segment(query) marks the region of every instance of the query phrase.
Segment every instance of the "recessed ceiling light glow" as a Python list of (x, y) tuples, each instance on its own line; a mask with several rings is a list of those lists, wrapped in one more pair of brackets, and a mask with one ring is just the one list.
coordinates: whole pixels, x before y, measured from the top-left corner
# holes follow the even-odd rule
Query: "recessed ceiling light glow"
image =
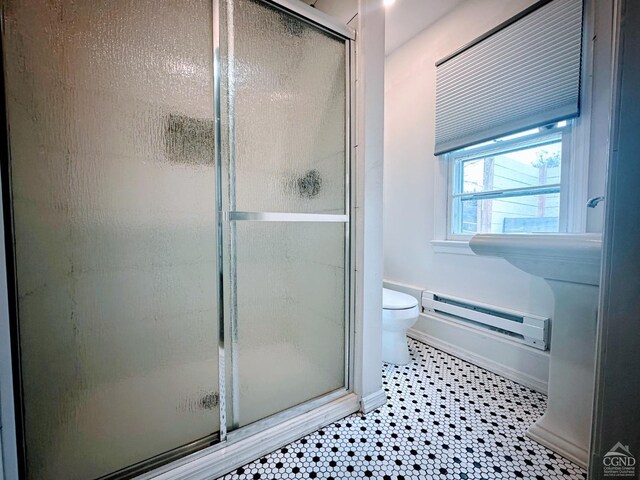
[(395, 2), (395, 0), (384, 0), (383, 3), (383, 4), (385, 7), (389, 7), (393, 5)]

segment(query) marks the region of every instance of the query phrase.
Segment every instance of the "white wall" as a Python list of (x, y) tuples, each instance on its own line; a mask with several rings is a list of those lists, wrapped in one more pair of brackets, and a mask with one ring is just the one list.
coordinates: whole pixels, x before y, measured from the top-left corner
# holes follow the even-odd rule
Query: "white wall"
[(384, 42), (384, 10), (381, 0), (359, 0), (358, 29), (357, 81), (356, 95), (357, 109), (356, 186), (355, 212), (356, 222), (356, 290), (355, 294), (356, 310), (356, 390), (363, 398), (363, 408), (365, 412), (384, 403), (381, 372), (382, 368), (381, 348), (382, 344), (382, 284), (383, 276), (382, 253), (383, 152)]
[[(593, 53), (589, 68), (592, 77), (591, 104), (591, 119), (589, 133), (589, 162), (588, 197), (604, 195), (607, 187), (607, 171), (609, 160), (611, 123), (612, 123), (612, 94), (611, 90), (612, 78), (614, 0), (599, 0), (589, 4), (593, 10), (591, 27), (596, 32), (591, 37), (591, 49)], [(594, 209), (587, 209), (587, 232), (601, 232), (604, 228), (604, 205)]]
[[(444, 225), (446, 217), (446, 185), (443, 179), (446, 163), (434, 157), (435, 81), (435, 62), (531, 5), (536, 0), (467, 0), (427, 29), (387, 56), (385, 86), (385, 143), (384, 232), (385, 279), (544, 316), (552, 316), (553, 302), (551, 291), (543, 280), (524, 273), (500, 259), (474, 257), (467, 248), (446, 248), (447, 252), (461, 253), (442, 253), (431, 241), (444, 239), (445, 231), (438, 225)], [(608, 106), (606, 101), (608, 90), (598, 85), (596, 89), (602, 105), (595, 106), (591, 130), (597, 132), (600, 143), (590, 146), (597, 156), (583, 198), (577, 203), (583, 206), (588, 195), (603, 194), (606, 151), (607, 115), (600, 115)], [(590, 212), (588, 230), (600, 231), (602, 207), (597, 212)], [(598, 65), (606, 65), (606, 50), (602, 52)], [(421, 319), (416, 327), (420, 329), (425, 320)], [(606, 85), (606, 78), (597, 80)], [(586, 84), (591, 75), (585, 75)], [(606, 31), (608, 25), (600, 25)]]
[(508, 2), (501, 0), (468, 0), (430, 27), (388, 56), (386, 61), (385, 118), (384, 245), (386, 279), (501, 306), (543, 315), (551, 315), (553, 303), (551, 292), (543, 280), (529, 276), (499, 259), (484, 258), (466, 255), (435, 252), (430, 242), (438, 237), (434, 228), (437, 217), (442, 217), (446, 212), (436, 206), (436, 179), (440, 174), (439, 160), (434, 155), (435, 81), (435, 62), (535, 2), (531, 0), (519, 0)]

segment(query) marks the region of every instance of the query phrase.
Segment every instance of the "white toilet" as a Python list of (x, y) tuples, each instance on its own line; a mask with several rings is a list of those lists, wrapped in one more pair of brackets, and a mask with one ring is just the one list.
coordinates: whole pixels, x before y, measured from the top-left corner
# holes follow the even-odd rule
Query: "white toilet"
[(384, 362), (400, 365), (404, 365), (410, 362), (410, 358), (406, 334), (407, 330), (414, 325), (419, 315), (418, 301), (412, 296), (392, 290), (383, 288), (383, 331), (382, 358)]

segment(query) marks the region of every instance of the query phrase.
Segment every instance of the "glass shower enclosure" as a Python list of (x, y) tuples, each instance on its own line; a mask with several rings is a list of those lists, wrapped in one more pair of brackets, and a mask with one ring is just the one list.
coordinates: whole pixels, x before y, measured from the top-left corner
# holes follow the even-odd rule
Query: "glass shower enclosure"
[(9, 154), (2, 166), (5, 230), (11, 239), (8, 275), (15, 372), (19, 463), (22, 479), (127, 479), (198, 450), (225, 445), (350, 391), (351, 294), (350, 185), (352, 40), (346, 29), (334, 29), (307, 16), (296, 0), (146, 0), (126, 1), (8, 0), (2, 4), (2, 44)]

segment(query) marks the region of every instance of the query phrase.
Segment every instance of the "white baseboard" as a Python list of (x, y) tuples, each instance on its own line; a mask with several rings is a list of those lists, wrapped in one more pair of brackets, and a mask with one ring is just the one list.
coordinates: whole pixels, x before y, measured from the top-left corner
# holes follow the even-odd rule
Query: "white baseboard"
[(221, 448), (214, 446), (185, 458), (180, 461), (180, 465), (173, 468), (169, 465), (136, 478), (140, 480), (208, 480), (220, 477), (241, 466), (257, 459), (320, 428), (345, 417), (359, 410), (361, 406), (357, 395), (351, 393), (328, 404), (296, 417), (282, 423)]
[(548, 352), (538, 350), (508, 339), (504, 339), (499, 335), (469, 327), (459, 323), (427, 313), (422, 313), (415, 327), (408, 330), (408, 336), (507, 378), (541, 393), (547, 394), (548, 388), (548, 378), (549, 356)]
[(588, 471), (589, 455), (589, 451), (579, 446), (549, 430), (542, 425), (540, 419), (527, 429), (526, 436), (530, 438), (583, 468)]
[[(410, 337), (449, 353), (547, 395), (549, 372), (549, 352), (539, 350), (512, 340), (500, 334), (449, 319), (440, 315), (427, 312), (422, 312), (415, 326), (407, 332)], [(421, 302), (423, 288), (416, 286), (385, 280), (384, 287), (411, 295)]]
[(374, 392), (374, 393), (362, 398), (361, 403), (361, 412), (365, 414), (369, 413), (382, 406), (386, 403), (387, 399), (386, 395), (383, 389)]

